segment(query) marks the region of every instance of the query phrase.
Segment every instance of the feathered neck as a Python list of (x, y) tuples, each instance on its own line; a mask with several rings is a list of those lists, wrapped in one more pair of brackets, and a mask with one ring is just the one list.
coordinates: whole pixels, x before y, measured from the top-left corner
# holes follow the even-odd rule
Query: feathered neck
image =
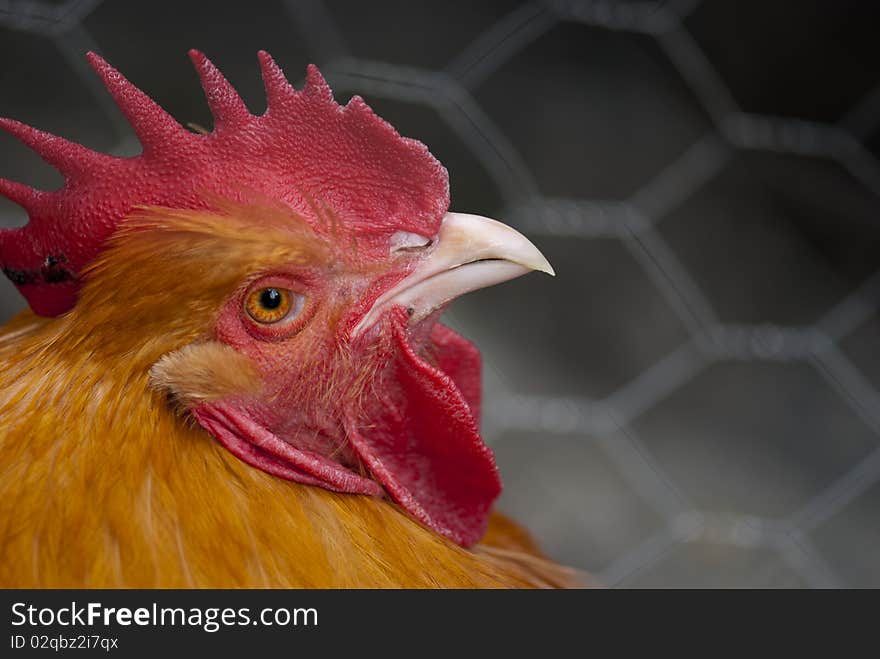
[(0, 358), (4, 382), (0, 394), (0, 554), (0, 587), (491, 587), (555, 585), (571, 578), (569, 574), (528, 552), (528, 541), (510, 533), (510, 524), (497, 517), (489, 531), (501, 548), (492, 548), (493, 537), (469, 552), (413, 522), (389, 502), (363, 496), (341, 495), (284, 481), (243, 465), (194, 424), (174, 412), (162, 395), (148, 389), (148, 351), (98, 355), (86, 339), (71, 340), (70, 328), (77, 320), (75, 312), (51, 321), (23, 313), (0, 331)]

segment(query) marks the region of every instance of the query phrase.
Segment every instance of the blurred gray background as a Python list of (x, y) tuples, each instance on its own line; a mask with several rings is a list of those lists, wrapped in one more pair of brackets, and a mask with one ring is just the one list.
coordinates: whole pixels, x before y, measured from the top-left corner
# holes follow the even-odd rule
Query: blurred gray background
[[(557, 279), (534, 275), (466, 297), (452, 307), (446, 322), (477, 342), (486, 360), (484, 434), (496, 451), (506, 486), (500, 506), (530, 526), (550, 556), (587, 570), (611, 586), (880, 586), (880, 162), (880, 70), (875, 3), (822, 1), (494, 1), (306, 0), (251, 2), (89, 0), (60, 2), (0, 0), (0, 113), (116, 154), (136, 154), (139, 147), (82, 56), (95, 49), (181, 120), (209, 127), (212, 122), (185, 50), (200, 47), (220, 66), (256, 113), (265, 108), (255, 52), (267, 48), (296, 82), (309, 61), (318, 64), (343, 103), (356, 92), (402, 132), (425, 142), (451, 172), (452, 209), (489, 215), (519, 227), (539, 245), (557, 270)], [(5, 134), (0, 136), (0, 175), (50, 189), (62, 183), (55, 172)], [(0, 282), (0, 321), (24, 307), (12, 285)], [(15, 226), (27, 221), (19, 208), (0, 200), (0, 225)]]

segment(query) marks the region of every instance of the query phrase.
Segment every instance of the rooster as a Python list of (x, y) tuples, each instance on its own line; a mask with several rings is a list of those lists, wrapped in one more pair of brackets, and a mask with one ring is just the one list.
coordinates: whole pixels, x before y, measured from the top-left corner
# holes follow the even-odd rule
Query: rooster
[(449, 211), (448, 174), (422, 143), (402, 137), (356, 96), (341, 107), (316, 67), (310, 65), (303, 90), (295, 90), (268, 54), (259, 54), (269, 109), (255, 117), (216, 67), (201, 52), (190, 52), (214, 118), (213, 132), (187, 130), (95, 53), (87, 57), (144, 146), (136, 158), (114, 158), (5, 118), (0, 125), (64, 174), (65, 186), (50, 193), (0, 178), (0, 193), (29, 212), (28, 225), (0, 231), (0, 265), (31, 306), (0, 330), (0, 555), (0, 587), (537, 587), (571, 585), (574, 573), (542, 557), (524, 530), (491, 508), (502, 488), (493, 454), (480, 438), (480, 355), (473, 345), (437, 321), (444, 307), (460, 294), (538, 270), (553, 274), (550, 264), (526, 238), (501, 222)]

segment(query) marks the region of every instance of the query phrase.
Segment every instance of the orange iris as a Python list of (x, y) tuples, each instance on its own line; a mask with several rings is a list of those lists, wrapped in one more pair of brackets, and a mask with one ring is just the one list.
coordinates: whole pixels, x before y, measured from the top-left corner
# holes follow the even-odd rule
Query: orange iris
[(293, 296), (290, 290), (272, 287), (268, 287), (255, 290), (249, 294), (245, 302), (245, 308), (247, 312), (255, 321), (265, 324), (275, 323), (284, 319), (289, 313), (291, 309)]

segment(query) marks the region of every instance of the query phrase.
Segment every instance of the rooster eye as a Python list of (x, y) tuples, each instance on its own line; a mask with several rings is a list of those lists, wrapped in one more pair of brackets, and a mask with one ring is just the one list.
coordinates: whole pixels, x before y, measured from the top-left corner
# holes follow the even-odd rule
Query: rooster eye
[(303, 308), (305, 301), (304, 296), (287, 289), (272, 287), (267, 287), (252, 291), (247, 297), (245, 303), (245, 309), (251, 318), (261, 324), (271, 324), (292, 319), (299, 315)]

